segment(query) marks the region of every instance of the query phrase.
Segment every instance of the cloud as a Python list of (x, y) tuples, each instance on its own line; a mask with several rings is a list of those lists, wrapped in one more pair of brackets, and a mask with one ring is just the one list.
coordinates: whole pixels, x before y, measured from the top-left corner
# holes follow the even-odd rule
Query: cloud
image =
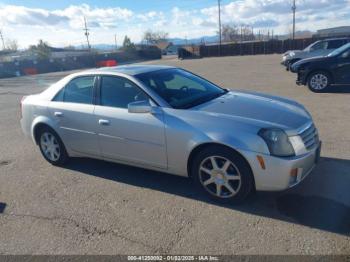
[(133, 12), (130, 10), (117, 7), (118, 8), (92, 8), (86, 4), (81, 5), (77, 6), (72, 5), (64, 9), (50, 11), (43, 9), (35, 9), (22, 6), (7, 5), (7, 6), (0, 7), (0, 23), (3, 25), (13, 25), (17, 26), (24, 25), (39, 26), (43, 27), (48, 26), (56, 26), (60, 24), (64, 24), (69, 26), (74, 29), (83, 27), (83, 17), (85, 16), (89, 22), (89, 26), (96, 27), (104, 27), (108, 28), (113, 27), (120, 21), (128, 21), (133, 16)]
[(57, 24), (69, 21), (69, 18), (65, 15), (58, 15), (52, 12), (47, 11), (43, 9), (35, 9), (27, 8), (22, 6), (18, 6), (8, 5), (0, 8), (0, 20), (1, 24), (6, 25), (57, 25)]

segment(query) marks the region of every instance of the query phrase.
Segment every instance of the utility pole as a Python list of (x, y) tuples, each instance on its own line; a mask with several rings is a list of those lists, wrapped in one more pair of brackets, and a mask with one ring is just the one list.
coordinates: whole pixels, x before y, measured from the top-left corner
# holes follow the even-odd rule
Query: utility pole
[(5, 45), (3, 35), (1, 29), (0, 32), (0, 37), (2, 41), (3, 49), (4, 51), (5, 49)]
[(86, 32), (84, 33), (86, 37), (88, 47), (89, 51), (91, 48), (89, 40), (89, 29), (87, 27), (86, 17), (84, 15), (84, 26), (85, 26), (83, 30)]
[(221, 0), (218, 0), (218, 12), (219, 28), (219, 56), (221, 56), (221, 50), (222, 40), (221, 25)]
[(115, 33), (114, 37), (115, 43), (115, 47), (117, 51), (118, 46), (117, 45), (117, 35)]
[(296, 7), (296, 2), (297, 1), (293, 0), (292, 13), (293, 11), (293, 36), (292, 38), (294, 41), (295, 37), (295, 21)]

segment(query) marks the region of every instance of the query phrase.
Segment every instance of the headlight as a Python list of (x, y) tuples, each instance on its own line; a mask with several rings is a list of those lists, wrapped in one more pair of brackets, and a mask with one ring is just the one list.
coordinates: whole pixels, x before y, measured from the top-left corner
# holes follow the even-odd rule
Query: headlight
[(281, 157), (294, 156), (295, 154), (293, 147), (291, 144), (287, 135), (283, 130), (279, 129), (261, 129), (258, 133), (259, 136), (263, 138), (267, 145), (269, 149), (271, 155)]

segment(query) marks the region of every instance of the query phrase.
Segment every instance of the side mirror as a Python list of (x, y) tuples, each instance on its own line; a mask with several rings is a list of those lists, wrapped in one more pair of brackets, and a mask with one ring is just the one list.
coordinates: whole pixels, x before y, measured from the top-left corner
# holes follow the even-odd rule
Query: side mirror
[(345, 59), (349, 59), (350, 57), (350, 51), (347, 51), (345, 52), (340, 56)]
[(153, 112), (153, 108), (149, 101), (137, 101), (128, 104), (128, 112), (131, 113), (151, 113)]

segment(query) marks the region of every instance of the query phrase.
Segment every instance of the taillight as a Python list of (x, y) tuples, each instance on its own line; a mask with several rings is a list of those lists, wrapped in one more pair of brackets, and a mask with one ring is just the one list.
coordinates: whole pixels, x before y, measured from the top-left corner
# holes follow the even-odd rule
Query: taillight
[(20, 104), (20, 118), (22, 118), (22, 109), (23, 105), (22, 107), (23, 102), (27, 96), (23, 96), (21, 99)]

